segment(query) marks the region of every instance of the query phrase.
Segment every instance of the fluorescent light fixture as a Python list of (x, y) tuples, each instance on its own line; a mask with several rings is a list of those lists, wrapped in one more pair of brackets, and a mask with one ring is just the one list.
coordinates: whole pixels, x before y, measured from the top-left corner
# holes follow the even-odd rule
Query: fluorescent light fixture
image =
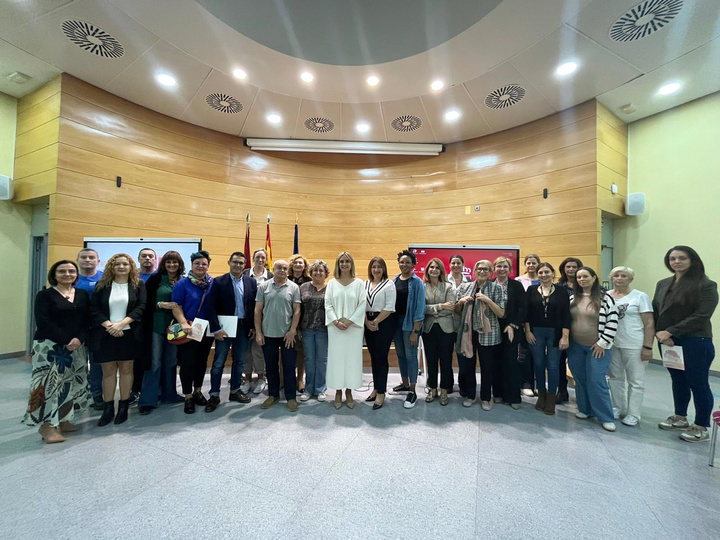
[(233, 76), (237, 78), (237, 79), (244, 80), (247, 78), (247, 73), (242, 69), (237, 69), (233, 70)]
[(308, 83), (313, 81), (314, 77), (312, 73), (308, 72), (304, 72), (301, 74), (301, 78), (303, 81)]
[(434, 80), (431, 85), (431, 89), (434, 91), (438, 91), (444, 88), (445, 84), (442, 80)]
[(445, 120), (448, 121), (454, 121), (460, 118), (461, 114), (460, 111), (456, 110), (457, 109), (453, 109), (448, 111), (447, 111), (444, 116)]
[(676, 82), (672, 82), (664, 85), (658, 90), (658, 94), (663, 95), (667, 95), (672, 94), (676, 92), (680, 89), (680, 84)]
[(156, 80), (161, 84), (168, 87), (175, 86), (177, 82), (175, 78), (168, 74), (164, 73), (160, 73), (156, 75)]
[(282, 122), (282, 118), (279, 114), (273, 113), (271, 113), (266, 116), (266, 119), (269, 123), (274, 124), (279, 124)]
[(355, 127), (356, 130), (361, 133), (365, 133), (369, 131), (370, 129), (370, 125), (364, 122), (360, 122), (362, 123), (358, 123)]
[(253, 150), (260, 151), (277, 151), (300, 152), (361, 154), (406, 155), (425, 155), (430, 156), (437, 155), (443, 151), (443, 144), (397, 143), (343, 141), (270, 139), (248, 138), (245, 143)]
[(556, 74), (560, 76), (566, 76), (571, 74), (577, 70), (578, 66), (577, 62), (566, 62), (557, 67)]
[(369, 76), (366, 81), (368, 85), (372, 86), (376, 86), (379, 82), (379, 78), (376, 76)]

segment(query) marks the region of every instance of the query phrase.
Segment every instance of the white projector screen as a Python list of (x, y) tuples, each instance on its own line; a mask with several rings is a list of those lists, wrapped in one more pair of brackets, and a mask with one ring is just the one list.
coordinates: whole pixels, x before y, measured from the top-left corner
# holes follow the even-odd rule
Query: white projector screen
[(198, 238), (94, 238), (84, 238), (84, 247), (96, 250), (100, 259), (99, 270), (104, 270), (105, 262), (113, 255), (119, 253), (127, 253), (137, 262), (137, 256), (142, 248), (153, 248), (157, 255), (157, 265), (165, 252), (172, 250), (179, 252), (185, 263), (186, 273), (190, 268), (190, 255), (202, 248), (202, 239)]

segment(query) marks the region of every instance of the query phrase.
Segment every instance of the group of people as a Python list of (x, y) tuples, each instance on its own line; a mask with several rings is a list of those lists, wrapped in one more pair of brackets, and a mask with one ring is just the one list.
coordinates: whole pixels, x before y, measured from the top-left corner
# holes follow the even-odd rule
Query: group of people
[[(458, 388), (464, 407), (471, 407), (477, 399), (476, 366), (480, 363), (480, 404), (484, 411), (501, 402), (519, 410), (522, 395), (538, 397), (534, 408), (554, 416), (556, 404), (568, 400), (566, 360), (575, 382), (578, 419), (596, 417), (606, 431), (616, 431), (615, 420), (634, 427), (641, 419), (645, 366), (652, 357), (653, 344), (683, 348), (684, 370), (670, 369), (675, 411), (659, 428), (682, 431), (680, 438), (690, 442), (707, 440), (713, 400), (708, 378), (714, 354), (710, 318), (718, 302), (717, 285), (707, 277), (700, 256), (689, 246), (674, 246), (665, 255), (665, 266), (674, 275), (658, 283), (652, 302), (647, 294), (631, 288), (634, 270), (620, 265), (610, 272), (612, 290), (604, 290), (595, 271), (574, 257), (561, 262), (558, 281), (554, 267), (533, 254), (525, 256), (525, 274), (511, 280), (512, 261), (504, 257), (475, 261), (470, 278), (461, 255), (451, 256), (449, 275), (440, 259), (429, 260), (422, 279), (415, 274), (416, 255), (407, 249), (397, 254), (399, 273), (391, 279), (384, 259), (375, 256), (368, 265), (367, 280), (358, 278), (353, 257), (345, 251), (336, 257), (332, 277), (327, 263), (319, 259), (310, 266), (302, 254), (274, 262), (269, 270), (265, 249), (255, 250), (250, 268), (243, 252), (234, 252), (227, 261), (228, 272), (216, 278), (210, 276), (211, 257), (207, 251), (192, 253), (188, 275), (182, 257), (175, 251), (165, 252), (155, 270), (155, 251), (145, 248), (139, 253), (140, 268), (128, 253), (114, 254), (99, 273), (97, 252), (83, 248), (76, 261), (60, 260), (48, 272), (49, 285), (35, 299), (36, 326), (30, 399), (24, 422), (37, 426), (45, 443), (63, 442), (63, 433), (74, 431), (74, 413), (88, 405), (103, 411), (97, 425), (126, 422), (130, 404), (137, 398), (139, 414), (149, 414), (161, 403), (184, 403), (184, 413), (193, 414), (200, 405), (209, 414), (219, 406), (223, 369), (232, 348), (229, 400), (247, 404), (268, 385), (263, 410), (279, 403), (281, 388), (290, 411), (298, 411), (298, 401), (326, 401), (327, 388), (335, 389), (334, 408), (355, 408), (353, 391), (363, 386), (363, 341), (370, 356), (374, 389), (366, 399), (378, 411), (386, 400), (390, 350), (393, 343), (402, 380), (392, 392), (405, 395), (404, 407), (410, 409), (417, 403), (418, 349), (421, 341), (427, 363), (426, 401), (448, 405), (454, 389), (453, 355), (458, 359)], [(202, 390), (213, 343), (209, 397)], [(207, 333), (193, 336), (195, 319), (207, 321)], [(696, 406), (694, 424), (688, 423), (687, 410), (691, 396)], [(190, 339), (177, 345), (177, 330)], [(182, 395), (176, 393), (178, 364)]]

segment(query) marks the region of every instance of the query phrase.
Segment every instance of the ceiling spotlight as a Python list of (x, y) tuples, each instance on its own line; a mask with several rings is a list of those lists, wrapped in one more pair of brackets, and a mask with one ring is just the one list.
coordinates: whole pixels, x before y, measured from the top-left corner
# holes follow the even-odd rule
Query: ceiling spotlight
[(368, 85), (372, 86), (376, 86), (379, 82), (379, 78), (376, 76), (369, 76), (366, 81)]
[(431, 87), (432, 90), (437, 91), (441, 90), (445, 85), (443, 81), (441, 80), (436, 80), (432, 82)]
[(303, 81), (308, 83), (313, 81), (314, 77), (312, 73), (308, 72), (304, 72), (301, 74), (301, 78)]
[(168, 87), (175, 86), (177, 82), (175, 78), (169, 74), (161, 73), (156, 76), (156, 80), (161, 84)]
[(240, 69), (234, 69), (232, 73), (234, 77), (238, 79), (243, 80), (247, 78), (247, 74), (244, 70)]
[(560, 65), (556, 70), (556, 74), (560, 76), (564, 76), (569, 75), (576, 71), (578, 66), (576, 62), (568, 62)]
[(676, 82), (672, 82), (674, 83), (670, 83), (666, 84), (659, 89), (658, 92), (661, 95), (667, 95), (672, 94), (676, 92), (680, 89), (680, 84)]
[(370, 125), (366, 123), (358, 123), (355, 127), (357, 131), (361, 133), (365, 133), (369, 131), (370, 129)]
[(444, 117), (446, 121), (454, 121), (460, 118), (461, 114), (458, 110), (450, 110), (445, 113)]
[(275, 113), (271, 113), (266, 116), (266, 119), (269, 123), (274, 124), (280, 124), (282, 121), (282, 117), (279, 115)]

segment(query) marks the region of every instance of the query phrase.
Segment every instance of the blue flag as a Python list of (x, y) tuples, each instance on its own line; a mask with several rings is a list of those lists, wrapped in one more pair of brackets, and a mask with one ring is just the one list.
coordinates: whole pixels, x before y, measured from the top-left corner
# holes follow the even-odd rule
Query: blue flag
[(299, 230), (297, 222), (295, 225), (294, 232), (294, 242), (293, 255), (299, 253)]

